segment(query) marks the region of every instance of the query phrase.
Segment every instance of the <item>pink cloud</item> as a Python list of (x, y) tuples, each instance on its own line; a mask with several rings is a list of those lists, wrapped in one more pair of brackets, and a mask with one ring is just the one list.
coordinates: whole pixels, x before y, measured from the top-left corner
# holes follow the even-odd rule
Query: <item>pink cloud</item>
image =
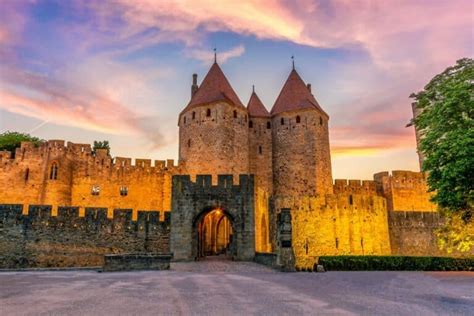
[[(198, 35), (201, 29), (210, 32), (226, 30), (242, 34), (252, 35), (262, 39), (285, 40), (309, 46), (334, 48), (359, 44), (367, 50), (375, 62), (386, 67), (407, 67), (411, 69), (418, 64), (420, 56), (436, 62), (447, 62), (460, 57), (459, 53), (471, 53), (446, 44), (452, 41), (454, 28), (458, 38), (469, 39), (471, 35), (473, 3), (467, 0), (430, 2), (405, 0), (401, 1), (349, 1), (343, 0), (321, 1), (301, 0), (293, 3), (275, 0), (225, 1), (164, 1), (142, 0), (120, 0), (112, 2), (86, 3), (88, 7), (93, 8), (105, 26), (108, 17), (119, 15), (126, 21), (127, 27), (121, 30), (121, 39), (127, 38), (153, 26), (165, 33)], [(422, 33), (421, 36), (411, 37), (412, 33)]]
[[(276, 0), (228, 1), (179, 1), (117, 0), (113, 1), (74, 1), (77, 10), (88, 9), (95, 13), (95, 24), (67, 25), (63, 31), (68, 40), (73, 42), (79, 56), (83, 57), (74, 69), (59, 69), (52, 77), (41, 77), (23, 70), (22, 66), (10, 61), (15, 59), (9, 47), (16, 44), (25, 25), (25, 18), (21, 13), (23, 5), (3, 6), (0, 15), (0, 56), (2, 63), (0, 106), (7, 110), (44, 119), (57, 116), (58, 122), (100, 131), (150, 134), (141, 127), (135, 100), (116, 87), (123, 86), (134, 93), (156, 98), (147, 84), (146, 72), (114, 63), (115, 56), (164, 42), (179, 42), (187, 46), (188, 57), (206, 61), (213, 56), (201, 48), (207, 33), (229, 31), (262, 39), (281, 40), (314, 47), (362, 50), (371, 57), (367, 65), (341, 65), (340, 75), (348, 78), (341, 88), (351, 99), (337, 105), (343, 110), (332, 114), (331, 142), (336, 153), (348, 153), (365, 148), (370, 152), (414, 145), (413, 131), (403, 127), (410, 115), (408, 94), (420, 88), (435, 74), (461, 57), (472, 56), (472, 2), (467, 0), (449, 1), (349, 1), (345, 0), (319, 1), (302, 0), (293, 2)], [(218, 56), (223, 59), (238, 56), (244, 52), (244, 46), (238, 46)], [(108, 55), (87, 56), (96, 47), (107, 48)]]

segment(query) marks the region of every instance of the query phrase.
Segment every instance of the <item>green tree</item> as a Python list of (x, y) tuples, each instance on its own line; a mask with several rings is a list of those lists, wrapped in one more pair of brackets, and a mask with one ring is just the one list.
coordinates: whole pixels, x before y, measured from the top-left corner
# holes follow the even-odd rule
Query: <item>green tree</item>
[(15, 132), (11, 131), (6, 131), (0, 135), (0, 150), (4, 150), (11, 151), (13, 156), (15, 153), (15, 149), (20, 147), (21, 143), (26, 141), (33, 142), (37, 146), (43, 141), (36, 137), (30, 135), (26, 133)]
[(94, 141), (93, 148), (93, 153), (95, 156), (97, 148), (98, 149), (107, 149), (107, 153), (109, 156), (110, 152), (110, 146), (108, 141), (106, 140), (103, 141)]
[(460, 250), (470, 249), (474, 245), (473, 226), (472, 219), (474, 203), (474, 60), (466, 58), (457, 61), (455, 65), (434, 77), (420, 92), (411, 95), (415, 100), (420, 113), (414, 120), (414, 124), (421, 133), (420, 150), (424, 154), (423, 171), (428, 172), (428, 183), (430, 190), (435, 192), (433, 201), (437, 203), (446, 218), (447, 224), (445, 228), (440, 231), (441, 244), (449, 249), (454, 247)]

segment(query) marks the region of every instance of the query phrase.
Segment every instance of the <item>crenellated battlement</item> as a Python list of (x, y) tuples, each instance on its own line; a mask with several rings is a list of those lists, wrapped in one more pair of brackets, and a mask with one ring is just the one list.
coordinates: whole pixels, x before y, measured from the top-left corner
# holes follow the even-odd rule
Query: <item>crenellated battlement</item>
[(238, 178), (238, 182), (235, 182), (233, 175), (217, 175), (217, 185), (213, 185), (213, 175), (196, 175), (195, 180), (196, 181), (192, 181), (190, 175), (173, 175), (173, 187), (177, 187), (181, 191), (193, 191), (205, 189), (208, 190), (217, 190), (240, 191), (253, 191), (254, 185), (254, 175), (241, 174)]
[(15, 156), (9, 151), (0, 151), (0, 161), (2, 162), (0, 168), (17, 163), (20, 161), (28, 162), (28, 160), (45, 160), (61, 156), (67, 156), (68, 159), (81, 163), (93, 165), (107, 166), (110, 168), (134, 168), (138, 170), (153, 168), (157, 170), (170, 171), (175, 171), (182, 167), (184, 163), (175, 163), (173, 159), (163, 160), (154, 160), (153, 165), (151, 159), (147, 159), (122, 157), (117, 157), (113, 158), (109, 156), (107, 149), (97, 149), (94, 155), (90, 144), (84, 144), (68, 142), (67, 143), (63, 140), (49, 140), (36, 145), (32, 142), (22, 142), (20, 147), (15, 150)]
[(52, 211), (54, 207), (47, 205), (28, 206), (29, 212), (25, 215), (22, 209), (25, 205), (12, 205), (0, 204), (0, 267), (5, 268), (40, 267), (71, 267), (102, 266), (104, 254), (119, 253), (169, 252), (170, 217), (167, 213), (164, 221), (160, 221), (160, 212), (152, 211), (139, 211), (137, 219), (133, 219), (131, 210), (115, 209), (112, 218), (108, 217), (107, 209), (92, 207), (85, 208), (84, 216), (80, 216), (80, 207), (57, 207), (57, 215)]
[(334, 180), (334, 193), (337, 194), (376, 194), (376, 185), (375, 181), (369, 180), (355, 180), (339, 179)]
[(377, 193), (383, 196), (387, 199), (388, 207), (390, 211), (424, 211), (433, 212), (437, 210), (436, 205), (430, 201), (432, 196), (432, 192), (428, 192), (428, 188), (426, 174), (419, 172), (396, 170), (390, 173), (386, 171), (374, 174), (374, 180), (376, 184)]
[(133, 216), (134, 209), (116, 209), (110, 210), (104, 207), (92, 207), (45, 205), (0, 204), (0, 220), (2, 217), (8, 217), (12, 214), (20, 215), (31, 220), (48, 220), (55, 217), (58, 220), (66, 220), (70, 221), (79, 218), (84, 218), (88, 221), (96, 220), (102, 223), (109, 221), (123, 220), (143, 223), (144, 222), (149, 222), (154, 224), (161, 223), (169, 224), (170, 216), (169, 211), (143, 210), (138, 210), (136, 216)]

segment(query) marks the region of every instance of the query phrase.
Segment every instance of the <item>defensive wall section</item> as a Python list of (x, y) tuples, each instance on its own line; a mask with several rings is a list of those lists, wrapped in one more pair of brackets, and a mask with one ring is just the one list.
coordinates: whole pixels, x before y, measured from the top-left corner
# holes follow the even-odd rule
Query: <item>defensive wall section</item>
[(5, 189), (0, 192), (0, 203), (26, 204), (33, 205), (56, 205), (85, 207), (90, 205), (111, 210), (118, 208), (133, 209), (132, 215), (135, 220), (138, 210), (146, 210), (167, 211), (171, 210), (171, 175), (183, 173), (184, 164), (175, 165), (173, 160), (155, 160), (153, 164), (150, 159), (135, 159), (134, 165), (131, 158), (117, 157), (113, 160), (104, 149), (99, 149), (93, 154), (90, 144), (77, 144), (56, 140), (51, 140), (36, 146), (28, 142), (23, 142), (13, 155), (7, 151), (0, 152), (0, 186)]
[(112, 219), (107, 216), (107, 209), (99, 208), (86, 208), (84, 216), (79, 216), (79, 211), (77, 207), (59, 207), (56, 216), (52, 215), (51, 206), (30, 206), (26, 215), (22, 205), (12, 205), (0, 204), (0, 268), (37, 268), (60, 267), (96, 267), (104, 265), (104, 254), (143, 253), (169, 253), (170, 217), (168, 211), (164, 217), (164, 221), (160, 221), (160, 212), (138, 212), (137, 220), (132, 220), (132, 210), (114, 210)]
[[(250, 257), (249, 252), (269, 253), (277, 248), (277, 216), (282, 208), (292, 210), (293, 246), (297, 265), (306, 266), (320, 255), (359, 254), (442, 255), (436, 244), (435, 231), (442, 223), (428, 192), (425, 175), (419, 172), (403, 171), (382, 172), (374, 175), (374, 180), (334, 180), (333, 194), (310, 196), (302, 193), (290, 196), (272, 196), (264, 187), (257, 187), (258, 180), (246, 175), (236, 178), (226, 175), (212, 176), (186, 175), (186, 166), (182, 163), (175, 165), (173, 160), (155, 161), (120, 157), (112, 159), (105, 150), (100, 149), (93, 153), (90, 145), (51, 140), (36, 146), (25, 141), (13, 154), (5, 150), (0, 153), (0, 215), (2, 225), (0, 243), (3, 256), (0, 263), (2, 267), (24, 266), (37, 267), (95, 266), (101, 264), (104, 253), (136, 252), (146, 248), (140, 226), (147, 210), (145, 227), (150, 227), (166, 236), (165, 231), (158, 226), (168, 222), (177, 233), (181, 229), (190, 230), (189, 238), (193, 239), (194, 222), (190, 218), (206, 208), (221, 206), (228, 208), (234, 215), (234, 225), (243, 226), (242, 234), (249, 234), (249, 240), (241, 239), (240, 251), (249, 250), (242, 258)], [(163, 245), (156, 245), (149, 249), (169, 249), (163, 236)], [(176, 220), (169, 222), (174, 214), (167, 215), (172, 208), (177, 209)], [(130, 230), (118, 222), (130, 222)], [(124, 235), (129, 241), (121, 246)], [(190, 243), (191, 250), (196, 248)]]
[(270, 213), (278, 214), (283, 209), (290, 209), (292, 216), (292, 244), (297, 267), (311, 268), (318, 256), (326, 255), (448, 255), (437, 247), (435, 232), (442, 225), (442, 221), (436, 209), (436, 205), (430, 202), (431, 193), (427, 192), (426, 178), (422, 173), (407, 171), (393, 171), (392, 173), (382, 172), (374, 175), (374, 180), (357, 180), (335, 179), (333, 193), (322, 196), (302, 196), (272, 197), (271, 204), (273, 209)]
[(443, 220), (438, 212), (425, 212), (421, 211), (417, 212), (409, 211), (388, 211), (390, 230), (390, 246), (394, 254), (414, 256), (426, 254), (442, 256), (447, 254), (437, 247), (436, 236), (436, 229), (440, 228), (443, 223)]
[(275, 198), (273, 204), (277, 211), (284, 209), (291, 209), (292, 219), (292, 243), (297, 267), (312, 267), (318, 256), (325, 255), (344, 255), (348, 254), (359, 255), (383, 255), (391, 253), (389, 234), (388, 216), (385, 199), (379, 196), (334, 194), (323, 197), (312, 196), (292, 198)]

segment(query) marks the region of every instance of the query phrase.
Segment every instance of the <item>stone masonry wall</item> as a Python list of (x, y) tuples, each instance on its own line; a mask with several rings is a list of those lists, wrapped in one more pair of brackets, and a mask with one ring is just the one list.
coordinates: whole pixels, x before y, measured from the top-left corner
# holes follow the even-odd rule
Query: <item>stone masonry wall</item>
[(255, 178), (255, 246), (257, 252), (270, 252), (272, 248), (270, 240), (275, 237), (270, 235), (270, 227), (269, 198), (273, 190), (272, 150), (272, 140), (271, 119), (260, 117), (250, 117), (249, 124), (249, 162), (250, 174), (253, 174)]
[[(186, 163), (186, 170), (185, 174), (190, 174), (193, 180), (197, 174), (211, 174), (215, 182), (218, 174), (232, 174), (237, 180), (239, 174), (248, 174), (249, 168), (248, 125), (248, 115), (246, 110), (235, 107), (223, 102), (198, 107), (190, 110), (180, 116), (179, 125), (179, 160)], [(208, 108), (210, 111), (210, 116), (206, 116)]]
[(272, 138), (271, 119), (269, 118), (250, 117), (249, 126), (249, 166), (250, 174), (254, 174), (257, 187), (261, 188), (271, 194), (273, 190), (272, 147)]
[(385, 198), (373, 195), (352, 195), (338, 194), (336, 195), (328, 195), (324, 198), (310, 196), (294, 198), (276, 198), (273, 202), (277, 214), (282, 208), (290, 208), (292, 213), (293, 239), (293, 245), (297, 267), (306, 268), (311, 267), (316, 262), (316, 258), (323, 255), (386, 255), (390, 254), (389, 230)]
[(441, 227), (442, 221), (438, 212), (389, 211), (390, 243), (393, 255), (446, 255), (446, 252), (439, 249), (436, 240), (435, 230)]
[(208, 175), (197, 175), (195, 183), (191, 180), (189, 175), (175, 175), (173, 181), (171, 224), (171, 247), (175, 260), (193, 260), (197, 257), (198, 241), (198, 225), (205, 215), (216, 209), (220, 209), (229, 219), (232, 225), (234, 257), (237, 260), (253, 260), (255, 252), (255, 235), (254, 208), (255, 204), (254, 179), (253, 175), (239, 175), (239, 185), (234, 183), (233, 175), (218, 175), (217, 185), (212, 185), (212, 177)]
[[(295, 196), (325, 194), (332, 193), (333, 189), (329, 143), (328, 120), (325, 116), (315, 110), (300, 110), (298, 111), (286, 112), (276, 115), (272, 118), (273, 146), (274, 196)], [(300, 116), (300, 123), (297, 123), (297, 116)]]
[(255, 194), (255, 248), (257, 252), (267, 253), (272, 251), (272, 246), (271, 242), (272, 238), (275, 238), (273, 234), (271, 234), (270, 227), (270, 223), (272, 220), (271, 214), (269, 208), (269, 203), (270, 195), (264, 190), (259, 187), (255, 187)]
[[(182, 164), (175, 167), (173, 160), (162, 161), (156, 160), (153, 166), (151, 160), (143, 159), (136, 159), (133, 166), (131, 158), (116, 157), (114, 161), (108, 154), (106, 150), (98, 150), (93, 156), (90, 145), (67, 143), (66, 147), (63, 141), (51, 140), (36, 147), (31, 143), (25, 142), (16, 150), (15, 157), (11, 159), (11, 153), (3, 151), (0, 157), (0, 186), (5, 189), (0, 191), (0, 203), (26, 204), (37, 205), (83, 206), (92, 205), (109, 209), (124, 208), (133, 210), (133, 219), (136, 219), (138, 210), (170, 211), (171, 207), (171, 175), (180, 173), (183, 168)], [(51, 172), (53, 164), (57, 166), (57, 173), (55, 179), (51, 179)], [(92, 192), (94, 188), (99, 190), (98, 195)], [(126, 190), (126, 194), (121, 194), (121, 189)], [(112, 216), (112, 211), (107, 215)]]
[(0, 209), (0, 268), (34, 268), (57, 267), (81, 267), (102, 266), (104, 254), (139, 252), (169, 252), (169, 239), (170, 219), (167, 214), (164, 221), (160, 222), (158, 212), (138, 212), (137, 222), (132, 220), (132, 212), (128, 210), (115, 210), (113, 218), (107, 218), (107, 209), (87, 208), (84, 217), (80, 217), (78, 208), (70, 207), (60, 207), (56, 216), (52, 216), (51, 206), (30, 206), (28, 214), (24, 216), (21, 205), (9, 205), (1, 204)]
[(431, 199), (432, 193), (428, 192), (428, 188), (425, 174), (420, 172), (404, 171), (392, 171), (391, 175), (387, 172), (381, 172), (374, 175), (374, 179), (376, 183), (377, 193), (385, 197), (387, 201), (388, 210), (393, 211), (408, 211), (437, 212), (437, 206), (429, 200)]
[[(0, 159), (0, 187), (4, 188), (0, 193), (0, 203), (39, 204), (53, 204), (70, 205), (71, 201), (72, 175), (72, 161), (67, 149), (64, 145), (64, 141), (51, 140), (36, 148), (32, 143), (22, 143), (21, 147), (16, 149), (14, 159), (10, 159), (11, 153), (7, 152), (3, 152)], [(51, 167), (54, 162), (57, 166), (57, 179), (50, 179), (50, 175)]]

